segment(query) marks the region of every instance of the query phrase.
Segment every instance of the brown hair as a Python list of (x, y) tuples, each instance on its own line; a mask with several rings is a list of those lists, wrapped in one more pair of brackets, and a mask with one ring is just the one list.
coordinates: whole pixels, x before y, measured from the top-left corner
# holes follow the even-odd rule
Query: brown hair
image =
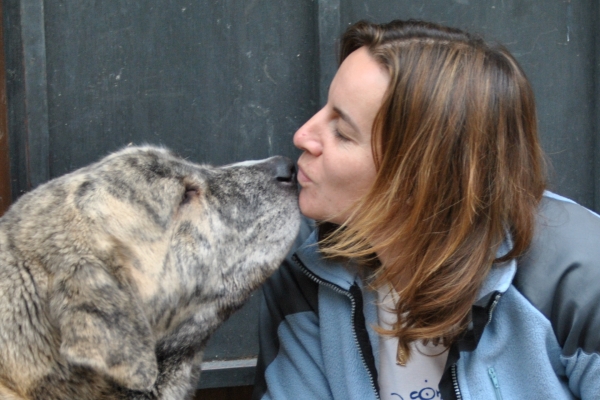
[[(362, 21), (348, 28), (341, 40), (341, 61), (358, 48), (365, 46), (373, 57), (389, 71), (391, 81), (373, 125), (372, 146), (377, 175), (370, 192), (357, 203), (351, 216), (346, 223), (322, 236), (321, 250), (326, 256), (365, 259), (388, 249), (396, 249), (393, 260), (375, 270), (373, 287), (391, 284), (402, 298), (394, 308), (399, 320), (391, 331), (380, 331), (399, 337), (399, 349), (409, 356), (409, 344), (416, 340), (443, 340), (449, 344), (469, 323), (470, 311), (485, 278), (493, 263), (515, 258), (526, 250), (532, 240), (535, 211), (545, 188), (545, 172), (543, 156), (538, 140), (536, 114), (533, 91), (524, 73), (510, 53), (502, 46), (489, 44), (463, 31), (430, 23), (410, 20), (379, 25)], [(497, 259), (497, 250), (509, 233), (512, 243), (511, 250)]]

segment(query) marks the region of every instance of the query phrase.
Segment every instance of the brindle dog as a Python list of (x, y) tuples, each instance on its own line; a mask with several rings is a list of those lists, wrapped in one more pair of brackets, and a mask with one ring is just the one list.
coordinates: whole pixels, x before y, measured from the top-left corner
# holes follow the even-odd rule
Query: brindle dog
[(218, 168), (194, 164), (178, 157), (164, 149), (146, 146), (125, 148), (94, 164), (53, 180), (22, 196), (0, 220), (0, 399), (76, 400), (97, 399), (183, 399), (191, 394), (199, 376), (202, 353), (210, 334), (277, 268), (295, 237), (299, 224), (294, 164), (281, 156), (262, 161), (241, 163)]

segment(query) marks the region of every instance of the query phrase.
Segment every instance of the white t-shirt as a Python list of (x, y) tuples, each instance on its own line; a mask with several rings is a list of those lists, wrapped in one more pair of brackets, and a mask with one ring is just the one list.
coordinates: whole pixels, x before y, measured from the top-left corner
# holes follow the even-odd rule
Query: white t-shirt
[[(438, 384), (442, 376), (448, 353), (443, 345), (434, 345), (430, 342), (426, 345), (419, 341), (411, 343), (411, 357), (405, 366), (397, 365), (396, 360), (398, 341), (396, 337), (380, 335), (379, 344), (380, 355), (379, 368), (379, 381), (381, 400), (423, 400), (440, 399)], [(396, 315), (390, 311), (394, 303), (395, 292), (391, 293), (388, 286), (378, 289), (379, 306), (378, 311), (379, 326), (388, 329), (396, 322)]]

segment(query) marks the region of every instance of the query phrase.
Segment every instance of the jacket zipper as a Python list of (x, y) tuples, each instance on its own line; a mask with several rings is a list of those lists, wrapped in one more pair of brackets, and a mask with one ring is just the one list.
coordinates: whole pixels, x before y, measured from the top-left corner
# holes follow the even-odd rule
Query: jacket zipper
[(488, 313), (488, 319), (486, 325), (487, 326), (491, 321), (493, 312), (499, 301), (502, 296), (502, 292), (501, 294), (500, 292), (496, 294), (492, 303), (490, 306)]
[[(458, 383), (457, 372), (457, 365), (455, 362), (452, 367), (452, 376), (453, 386), (457, 400), (462, 400), (462, 397)], [(502, 398), (494, 368), (489, 368), (488, 373), (491, 379), (495, 389), (496, 400), (502, 400)], [(486, 323), (486, 327), (491, 321), (493, 312), (499, 301), (502, 296), (502, 293), (497, 293), (494, 298), (493, 302), (490, 306), (488, 313), (488, 319)]]
[[(462, 400), (462, 396), (460, 390), (458, 382), (457, 373), (457, 365), (458, 364), (454, 363), (451, 370), (452, 374), (452, 378), (453, 386), (456, 397), (457, 400)], [(493, 312), (499, 301), (502, 296), (502, 293), (497, 293), (494, 298), (493, 302), (490, 306), (488, 313), (488, 319), (486, 323), (486, 327), (491, 321)], [(494, 369), (490, 368), (488, 372), (492, 378), (492, 372), (494, 376), (492, 379), (495, 389), (496, 396), (497, 400), (502, 400), (502, 399)]]
[[(496, 400), (502, 400), (502, 396), (501, 394), (499, 385), (495, 370), (492, 366), (488, 370), (488, 374), (493, 384), (496, 398)], [(488, 322), (487, 320), (486, 327), (491, 321), (493, 312), (499, 301), (502, 296), (502, 293), (496, 293), (494, 300), (491, 305), (489, 311)]]
[[(356, 310), (356, 304), (353, 295), (348, 291), (330, 282), (323, 280), (306, 268), (296, 255), (293, 255), (293, 259), (304, 273), (312, 280), (318, 284), (320, 284), (330, 288), (336, 292), (346, 296), (351, 300), (351, 316), (353, 321)], [(368, 374), (370, 383), (377, 399), (381, 398), (376, 388), (372, 374), (366, 362), (356, 333), (356, 329), (353, 322), (353, 336), (355, 343), (358, 349), (363, 364)]]
[(456, 400), (462, 400), (462, 397), (458, 383), (457, 374), (457, 365), (458, 364), (454, 363), (451, 370), (452, 374), (452, 378), (453, 386), (455, 392), (456, 398)]
[(493, 367), (489, 367), (491, 368), (488, 368), (488, 373), (490, 377), (495, 390), (496, 400), (502, 400), (502, 397), (497, 377), (495, 371)]

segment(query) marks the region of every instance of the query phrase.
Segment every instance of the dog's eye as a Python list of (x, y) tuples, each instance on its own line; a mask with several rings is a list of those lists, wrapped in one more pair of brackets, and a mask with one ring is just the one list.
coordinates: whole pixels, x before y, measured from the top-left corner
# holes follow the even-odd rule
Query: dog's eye
[(189, 202), (198, 195), (198, 189), (194, 187), (186, 187), (186, 189), (182, 199), (182, 204), (185, 204)]

